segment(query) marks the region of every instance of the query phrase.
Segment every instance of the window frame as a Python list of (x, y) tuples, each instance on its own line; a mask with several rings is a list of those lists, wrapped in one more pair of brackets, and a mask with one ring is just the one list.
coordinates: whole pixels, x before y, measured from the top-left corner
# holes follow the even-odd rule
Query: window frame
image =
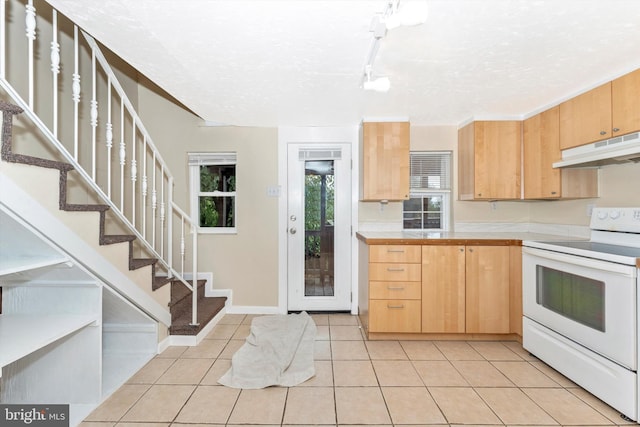
[[(197, 230), (198, 234), (238, 234), (238, 228), (237, 179), (238, 172), (237, 163), (237, 154), (234, 152), (208, 152), (206, 153), (188, 153), (188, 160), (190, 191), (189, 195), (191, 212), (191, 218), (197, 226)], [(233, 197), (234, 227), (217, 226), (213, 227), (200, 226), (200, 197)], [(200, 166), (235, 166), (236, 191), (230, 192), (215, 191), (213, 192), (204, 192), (200, 191)]]
[[(417, 156), (428, 154), (448, 156), (448, 183), (444, 183), (445, 188), (437, 188), (411, 187), (409, 193), (409, 199), (413, 199), (420, 198), (421, 211), (405, 211), (404, 201), (402, 207), (402, 231), (409, 231), (444, 232), (451, 230), (452, 196), (452, 180), (453, 176), (452, 167), (453, 155), (452, 151), (448, 151), (436, 150), (432, 151), (426, 150), (410, 151), (410, 165), (414, 154)], [(441, 216), (441, 228), (424, 228), (424, 217), (429, 211), (424, 210), (424, 197), (442, 197)], [(415, 213), (420, 212), (421, 216), (421, 220), (423, 228), (405, 228), (405, 212)]]

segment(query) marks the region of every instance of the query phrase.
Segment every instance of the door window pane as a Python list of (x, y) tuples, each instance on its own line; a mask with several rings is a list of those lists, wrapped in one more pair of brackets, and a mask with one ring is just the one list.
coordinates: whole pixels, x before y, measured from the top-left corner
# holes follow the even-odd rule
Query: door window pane
[(334, 160), (326, 160), (322, 161), (305, 161), (305, 296), (334, 296), (334, 221), (335, 189)]

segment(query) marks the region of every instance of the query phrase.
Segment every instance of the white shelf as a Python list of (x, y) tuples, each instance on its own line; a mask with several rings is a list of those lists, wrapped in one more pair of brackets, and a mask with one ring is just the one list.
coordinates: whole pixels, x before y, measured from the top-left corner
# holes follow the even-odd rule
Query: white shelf
[(70, 262), (69, 258), (57, 254), (53, 255), (29, 256), (0, 257), (0, 277), (47, 267), (54, 266)]
[(51, 315), (37, 316), (32, 314), (24, 315), (2, 314), (0, 318), (0, 368), (5, 366), (37, 350), (89, 325), (97, 320), (96, 314), (72, 315)]

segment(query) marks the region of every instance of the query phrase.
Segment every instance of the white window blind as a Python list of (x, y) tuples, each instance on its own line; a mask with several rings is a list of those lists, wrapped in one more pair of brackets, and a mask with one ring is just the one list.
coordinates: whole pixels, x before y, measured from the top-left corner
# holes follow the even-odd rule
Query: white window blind
[(235, 152), (219, 152), (217, 153), (188, 153), (188, 162), (189, 166), (212, 165), (225, 165), (236, 164), (237, 160)]
[(318, 148), (320, 149), (312, 148), (305, 148), (299, 150), (299, 160), (337, 160), (341, 159), (341, 148), (334, 149)]
[(410, 186), (411, 190), (441, 190), (450, 191), (452, 186), (451, 181), (451, 151), (434, 151), (432, 152), (414, 152), (410, 153)]

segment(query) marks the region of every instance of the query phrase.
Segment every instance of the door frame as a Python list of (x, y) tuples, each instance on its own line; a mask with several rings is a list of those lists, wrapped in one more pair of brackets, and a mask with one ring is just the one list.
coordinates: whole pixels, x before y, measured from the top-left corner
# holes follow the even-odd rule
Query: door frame
[(278, 179), (280, 191), (278, 210), (278, 313), (288, 313), (288, 285), (287, 280), (288, 270), (287, 266), (288, 258), (287, 254), (288, 234), (288, 161), (287, 161), (289, 143), (318, 144), (333, 144), (338, 143), (349, 144), (351, 151), (352, 166), (351, 175), (351, 303), (351, 314), (357, 314), (358, 302), (358, 247), (355, 235), (357, 230), (358, 218), (359, 176), (359, 153), (360, 125), (343, 127), (278, 127)]

